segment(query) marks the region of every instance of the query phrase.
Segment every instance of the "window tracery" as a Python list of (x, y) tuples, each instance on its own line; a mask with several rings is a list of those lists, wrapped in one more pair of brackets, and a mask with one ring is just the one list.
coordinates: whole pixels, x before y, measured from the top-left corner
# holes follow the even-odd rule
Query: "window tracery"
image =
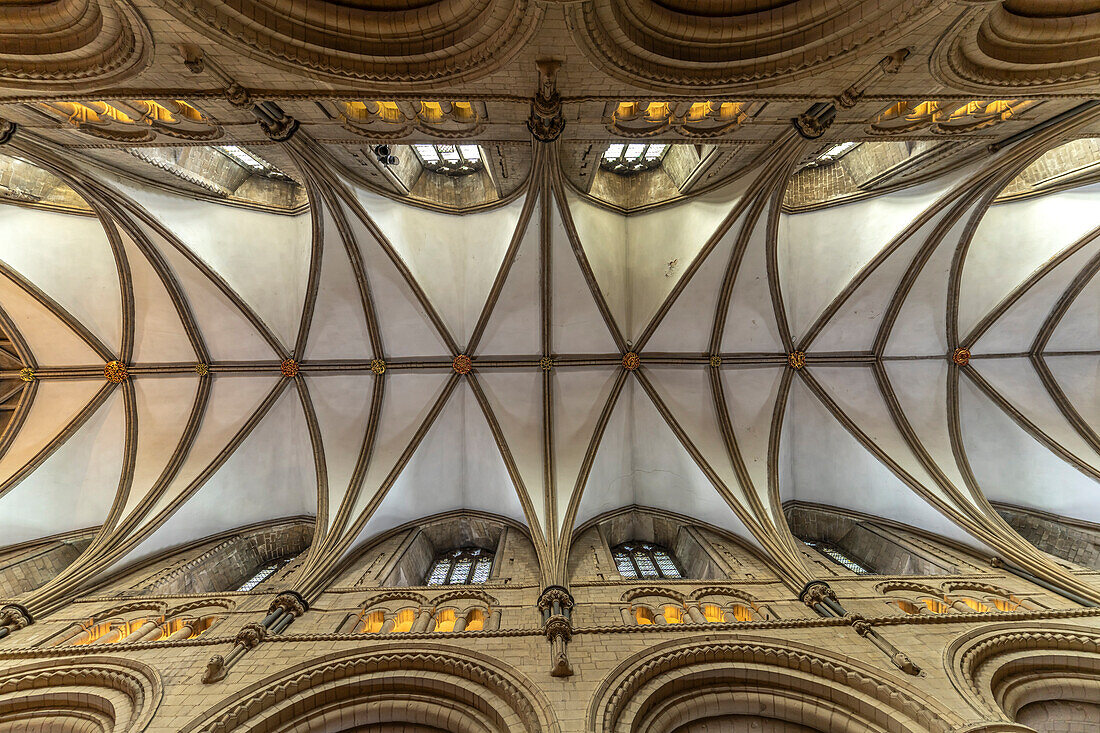
[(665, 548), (651, 543), (631, 541), (612, 547), (612, 554), (621, 577), (630, 579), (649, 578), (664, 578), (679, 579), (683, 576), (671, 552)]
[(668, 148), (668, 144), (658, 143), (611, 143), (602, 155), (600, 165), (602, 169), (622, 175), (627, 175), (656, 168), (660, 165)]
[(487, 581), (491, 572), (494, 556), (490, 551), (474, 547), (467, 547), (449, 551), (439, 556), (433, 563), (428, 572), (425, 584), (429, 586), (440, 585), (454, 585), (481, 584)]
[(444, 145), (436, 144), (416, 144), (412, 146), (422, 165), (427, 169), (434, 172), (455, 176), (461, 176), (471, 174), (481, 170), (484, 166), (479, 146), (475, 144)]

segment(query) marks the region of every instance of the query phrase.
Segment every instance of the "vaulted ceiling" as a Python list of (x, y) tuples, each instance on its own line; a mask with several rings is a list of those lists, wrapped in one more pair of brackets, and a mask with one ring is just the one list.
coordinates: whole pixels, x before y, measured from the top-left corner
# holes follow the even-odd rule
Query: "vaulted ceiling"
[[(1079, 30), (1019, 3), (839, 3), (755, 3), (696, 12), (686, 3), (311, 3), (52, 0), (9, 20), (65, 43), (65, 50), (0, 31), (0, 136), (5, 163), (0, 210), (0, 409), (8, 425), (0, 437), (0, 525), (9, 544), (99, 525), (95, 541), (67, 571), (23, 600), (37, 614), (110, 572), (174, 546), (250, 523), (304, 514), (317, 518), (313, 545), (295, 583), (309, 597), (345, 557), (381, 532), (459, 508), (501, 515), (529, 529), (546, 583), (563, 582), (573, 531), (610, 510), (641, 504), (701, 520), (754, 544), (796, 590), (813, 578), (784, 520), (782, 504), (797, 499), (865, 512), (945, 535), (1092, 600), (1100, 594), (1016, 535), (989, 503), (998, 501), (1100, 523), (1100, 305), (1100, 211), (1094, 164), (1074, 167), (1100, 131), (1100, 109), (1080, 104), (1100, 70), (1080, 38), (1060, 54), (1010, 53), (1011, 44)], [(371, 153), (371, 143), (466, 139), (480, 143), (494, 190), (468, 207), (432, 201)], [(692, 146), (694, 168), (669, 190), (594, 180), (609, 139), (642, 138)], [(562, 60), (541, 91), (560, 93), (565, 129), (558, 141), (533, 141), (525, 123), (539, 79), (535, 59)], [(837, 117), (815, 140), (797, 134), (790, 121), (825, 98)], [(210, 145), (239, 145), (268, 169), (217, 169)], [(848, 158), (822, 166), (822, 152), (845, 140), (869, 143)], [(302, 130), (272, 131), (272, 118)], [(426, 98), (444, 87), (447, 103)]]

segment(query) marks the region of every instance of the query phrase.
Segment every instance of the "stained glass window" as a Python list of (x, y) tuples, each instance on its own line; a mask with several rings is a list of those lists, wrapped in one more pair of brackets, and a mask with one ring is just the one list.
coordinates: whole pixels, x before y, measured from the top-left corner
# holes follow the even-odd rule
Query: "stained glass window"
[(830, 543), (814, 541), (806, 541), (805, 544), (814, 549), (835, 563), (857, 574), (863, 575), (872, 574), (871, 570), (854, 559), (838, 547)]
[(669, 550), (655, 544), (640, 542), (628, 542), (619, 545), (611, 550), (619, 573), (625, 578), (679, 578), (683, 577)]
[(668, 148), (668, 144), (658, 143), (611, 143), (602, 156), (600, 164), (603, 169), (620, 174), (628, 174), (651, 169), (657, 167), (661, 162)]
[(422, 165), (430, 171), (452, 175), (464, 175), (476, 172), (484, 166), (479, 146), (475, 144), (443, 145), (429, 144), (417, 144), (412, 146)]
[(468, 547), (449, 551), (439, 556), (433, 563), (428, 573), (426, 585), (448, 585), (481, 584), (488, 580), (492, 567), (494, 553), (478, 548)]

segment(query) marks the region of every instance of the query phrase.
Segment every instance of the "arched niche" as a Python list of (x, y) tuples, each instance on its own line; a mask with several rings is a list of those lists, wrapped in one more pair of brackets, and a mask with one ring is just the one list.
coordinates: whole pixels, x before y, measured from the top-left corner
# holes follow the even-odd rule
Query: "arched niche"
[(454, 733), (557, 733), (560, 729), (547, 702), (538, 690), (518, 672), (461, 649), (444, 645), (424, 645), (412, 648), (407, 644), (388, 644), (364, 653), (355, 652), (310, 661), (273, 675), (250, 687), (246, 694), (233, 694), (209, 712), (183, 727), (181, 733), (202, 730), (208, 733), (307, 730), (313, 733), (351, 733), (364, 730), (445, 730)]
[(514, 582), (537, 582), (539, 577), (538, 559), (526, 529), (512, 520), (481, 512), (460, 511), (431, 516), (408, 523), (370, 539), (352, 553), (347, 561), (338, 569), (334, 587), (422, 587), (434, 562), (442, 553), (461, 548), (479, 548), (493, 555), (493, 565), (486, 583), (503, 584)]
[(1100, 728), (1100, 634), (1092, 629), (1066, 624), (1045, 623), (1041, 626), (1003, 623), (975, 630), (958, 637), (945, 652), (952, 683), (978, 710), (987, 710), (991, 718), (997, 718), (1046, 733), (1069, 733)]
[(745, 724), (747, 729), (785, 733), (903, 731), (910, 733), (946, 732), (961, 722), (938, 703), (892, 675), (847, 658), (835, 658), (799, 644), (764, 638), (749, 641), (722, 635), (703, 642), (673, 642), (657, 645), (624, 661), (599, 687), (588, 708), (586, 731), (609, 733), (699, 733), (716, 730), (740, 730), (734, 725)]

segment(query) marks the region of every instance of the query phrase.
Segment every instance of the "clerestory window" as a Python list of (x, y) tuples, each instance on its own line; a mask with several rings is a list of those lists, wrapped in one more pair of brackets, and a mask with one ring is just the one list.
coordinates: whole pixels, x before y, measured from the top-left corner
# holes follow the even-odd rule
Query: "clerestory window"
[(679, 578), (683, 577), (671, 552), (661, 546), (649, 543), (632, 541), (621, 544), (611, 549), (619, 573), (625, 578)]
[(608, 146), (601, 159), (601, 168), (614, 173), (624, 175), (652, 169), (659, 166), (668, 148), (668, 144), (658, 143), (613, 143)]
[(830, 543), (815, 541), (805, 541), (806, 545), (814, 549), (835, 563), (857, 574), (863, 575), (872, 574), (872, 572), (869, 568), (857, 561), (837, 546)]
[(455, 176), (460, 176), (470, 174), (482, 169), (483, 162), (479, 146), (475, 144), (443, 145), (432, 144), (414, 144), (413, 148), (424, 168), (434, 172)]
[(268, 564), (264, 566), (238, 588), (235, 590), (239, 592), (251, 591), (269, 578), (293, 559), (292, 557), (287, 557)]
[(452, 585), (481, 584), (488, 580), (493, 564), (493, 552), (474, 547), (467, 547), (449, 551), (436, 558), (429, 570), (425, 585)]

